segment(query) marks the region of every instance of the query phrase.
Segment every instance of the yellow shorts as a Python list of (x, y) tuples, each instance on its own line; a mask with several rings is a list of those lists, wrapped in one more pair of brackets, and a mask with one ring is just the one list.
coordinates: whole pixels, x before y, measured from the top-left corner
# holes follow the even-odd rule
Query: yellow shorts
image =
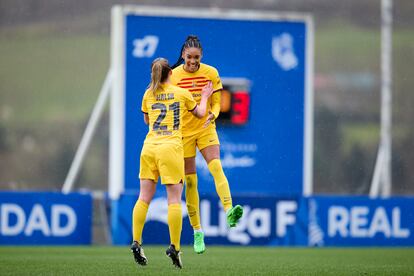
[(201, 150), (209, 146), (214, 145), (220, 145), (219, 139), (215, 128), (208, 128), (196, 134), (191, 136), (183, 137), (184, 157), (184, 158), (195, 157), (196, 155), (196, 145), (200, 151)]
[(142, 149), (140, 159), (140, 166), (139, 179), (151, 179), (158, 183), (158, 178), (160, 175), (162, 184), (177, 184), (183, 181), (184, 177), (184, 171), (183, 148), (181, 145), (169, 144), (149, 144), (145, 143)]

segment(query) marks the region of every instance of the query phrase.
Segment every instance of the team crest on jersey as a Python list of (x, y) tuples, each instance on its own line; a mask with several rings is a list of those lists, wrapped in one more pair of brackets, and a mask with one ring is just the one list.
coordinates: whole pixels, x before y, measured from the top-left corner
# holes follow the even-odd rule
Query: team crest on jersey
[[(192, 93), (196, 93), (202, 91), (202, 88), (208, 83), (209, 79), (208, 79), (204, 76), (200, 76), (198, 77), (194, 77), (182, 78), (176, 85), (182, 88), (188, 89), (188, 91)], [(199, 94), (200, 96), (202, 95), (200, 94)]]

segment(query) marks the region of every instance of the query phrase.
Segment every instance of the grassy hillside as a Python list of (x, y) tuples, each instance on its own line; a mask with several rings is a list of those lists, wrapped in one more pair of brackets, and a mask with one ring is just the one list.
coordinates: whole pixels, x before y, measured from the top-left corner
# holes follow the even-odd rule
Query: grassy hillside
[(85, 34), (65, 36), (54, 35), (24, 36), (19, 34), (19, 30), (12, 36), (0, 38), (0, 58), (2, 62), (0, 68), (0, 109), (4, 114), (7, 125), (11, 127), (44, 124), (54, 122), (75, 121), (84, 120), (89, 114), (97, 98), (107, 70), (109, 66), (109, 37), (102, 35), (89, 35)]

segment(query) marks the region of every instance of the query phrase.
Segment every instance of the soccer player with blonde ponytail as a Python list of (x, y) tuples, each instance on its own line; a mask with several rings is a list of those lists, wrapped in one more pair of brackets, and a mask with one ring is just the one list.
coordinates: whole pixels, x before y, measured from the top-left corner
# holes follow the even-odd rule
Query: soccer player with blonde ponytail
[(147, 265), (148, 261), (142, 247), (142, 234), (149, 205), (156, 191), (156, 185), (160, 176), (161, 182), (166, 188), (168, 200), (168, 222), (170, 238), (170, 246), (165, 252), (172, 260), (174, 266), (182, 268), (180, 253), (180, 241), (182, 226), (181, 198), (184, 178), (184, 172), (182, 136), (182, 123), (184, 111), (189, 111), (194, 117), (202, 118), (206, 115), (207, 101), (213, 92), (211, 82), (204, 86), (201, 92), (201, 100), (198, 105), (189, 92), (170, 83), (171, 69), (166, 59), (158, 58), (153, 61), (151, 69), (151, 81), (143, 97), (141, 109), (144, 115), (144, 122), (149, 125), (149, 130), (144, 142), (140, 157), (140, 190), (139, 197), (133, 209), (133, 241), (131, 248), (136, 263), (140, 265)]
[[(163, 75), (163, 64), (164, 64), (162, 59), (159, 60), (154, 62), (152, 66), (151, 81), (148, 87), (148, 89), (152, 91), (154, 96), (156, 95), (156, 92), (159, 88), (161, 84), (161, 79), (163, 78), (162, 73)], [(168, 72), (168, 68), (164, 67), (164, 70)]]

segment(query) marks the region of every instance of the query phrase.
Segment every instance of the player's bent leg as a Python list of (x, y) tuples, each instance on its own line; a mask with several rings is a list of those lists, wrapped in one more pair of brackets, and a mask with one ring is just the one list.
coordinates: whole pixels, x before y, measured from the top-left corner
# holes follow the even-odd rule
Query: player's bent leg
[(182, 211), (181, 202), (182, 184), (177, 184), (173, 185), (166, 185), (167, 192), (168, 198), (168, 222), (170, 237), (170, 246), (165, 253), (172, 259), (173, 265), (179, 268), (182, 268), (182, 264), (180, 254), (180, 240), (182, 228)]
[(208, 167), (214, 179), (215, 184), (217, 193), (219, 196), (224, 209), (227, 215), (227, 222), (230, 227), (235, 227), (241, 218), (243, 214), (243, 208), (239, 205), (232, 207), (232, 199), (228, 181), (225, 175), (219, 158), (220, 156), (220, 150), (219, 145), (210, 145), (200, 151), (208, 164)]
[(210, 171), (214, 178), (217, 192), (220, 198), (225, 211), (227, 215), (227, 222), (230, 227), (235, 227), (241, 218), (243, 214), (243, 208), (239, 205), (232, 207), (232, 199), (227, 179), (225, 176), (219, 159), (213, 159), (208, 165)]
[(229, 210), (232, 206), (232, 199), (229, 186), (228, 181), (223, 171), (221, 163), (219, 159), (212, 159), (208, 164), (208, 168), (214, 179), (215, 184), (217, 193), (219, 196), (222, 204), (225, 211)]
[(228, 211), (232, 206), (232, 199), (231, 195), (228, 181), (225, 175), (221, 164), (220, 157), (220, 150), (219, 145), (210, 145), (200, 150), (208, 165), (209, 170), (212, 175), (214, 179), (217, 194), (219, 195), (221, 202), (225, 211)]

